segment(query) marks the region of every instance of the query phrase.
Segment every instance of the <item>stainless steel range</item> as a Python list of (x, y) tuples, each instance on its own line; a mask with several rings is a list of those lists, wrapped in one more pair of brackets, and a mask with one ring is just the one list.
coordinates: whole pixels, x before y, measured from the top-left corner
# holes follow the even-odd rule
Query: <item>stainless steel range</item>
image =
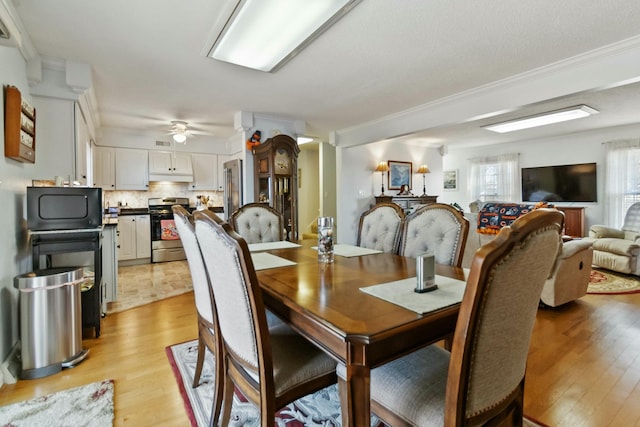
[(174, 205), (180, 205), (189, 211), (189, 198), (167, 197), (165, 198), (152, 198), (148, 200), (148, 204), (151, 226), (151, 247), (152, 249), (151, 262), (161, 262), (187, 259), (176, 229), (171, 208)]

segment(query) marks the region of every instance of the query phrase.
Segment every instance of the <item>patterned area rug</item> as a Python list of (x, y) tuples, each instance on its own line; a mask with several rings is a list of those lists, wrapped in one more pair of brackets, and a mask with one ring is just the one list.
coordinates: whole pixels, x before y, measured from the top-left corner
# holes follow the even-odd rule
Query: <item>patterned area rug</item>
[(76, 427), (80, 426), (103, 427), (113, 426), (114, 412), (113, 398), (114, 394), (114, 380), (105, 380), (87, 385), (78, 387), (6, 406), (0, 408), (0, 425), (4, 427), (39, 426)]
[(152, 263), (128, 266), (119, 266), (118, 271), (118, 290), (117, 301), (107, 303), (107, 313), (116, 313), (170, 297), (183, 294), (193, 290), (190, 273), (188, 267), (187, 261), (173, 261), (175, 262)]
[[(215, 361), (211, 353), (206, 352), (205, 362), (201, 376), (201, 385), (195, 389), (191, 387), (197, 356), (198, 344), (196, 340), (167, 347), (166, 351), (185, 403), (185, 407), (192, 427), (208, 426), (213, 398), (213, 378)], [(276, 415), (275, 425), (279, 427), (341, 427), (341, 417), (340, 404), (337, 387), (334, 385), (300, 399), (280, 410)], [(230, 427), (252, 427), (260, 425), (259, 413), (257, 408), (236, 391), (234, 398)], [(523, 425), (529, 427), (546, 427), (545, 425), (524, 417)], [(384, 426), (377, 417), (371, 416), (371, 426), (378, 427)]]
[(588, 286), (587, 294), (617, 294), (640, 293), (640, 277), (633, 275), (627, 275), (602, 269), (592, 269), (590, 275), (590, 282)]

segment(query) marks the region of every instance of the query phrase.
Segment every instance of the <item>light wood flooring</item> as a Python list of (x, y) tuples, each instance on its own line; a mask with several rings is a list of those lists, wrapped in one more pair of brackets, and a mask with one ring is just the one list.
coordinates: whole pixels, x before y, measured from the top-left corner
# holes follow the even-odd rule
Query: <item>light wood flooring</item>
[[(614, 296), (588, 295), (559, 309), (540, 309), (534, 331), (529, 358), (525, 395), (525, 414), (551, 426), (591, 427), (612, 426), (640, 426), (640, 294)], [(118, 313), (103, 318), (101, 338), (84, 340), (84, 347), (90, 350), (89, 358), (76, 367), (51, 376), (35, 380), (22, 380), (14, 385), (5, 385), (0, 391), (0, 406), (38, 396), (108, 378), (115, 379), (115, 426), (185, 426), (189, 424), (179, 391), (165, 353), (165, 346), (197, 338), (196, 317), (192, 292)], [(171, 263), (164, 263), (170, 269)]]

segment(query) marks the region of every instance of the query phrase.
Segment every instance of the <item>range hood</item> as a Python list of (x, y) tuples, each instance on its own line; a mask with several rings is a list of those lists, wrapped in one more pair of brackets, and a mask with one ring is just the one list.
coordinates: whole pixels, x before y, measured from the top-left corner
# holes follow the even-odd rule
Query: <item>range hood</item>
[(149, 182), (193, 182), (194, 178), (192, 162), (190, 153), (179, 153), (163, 151), (158, 152), (154, 151), (149, 151)]
[(149, 174), (149, 181), (152, 182), (193, 182), (194, 180), (193, 174), (189, 175), (177, 174)]

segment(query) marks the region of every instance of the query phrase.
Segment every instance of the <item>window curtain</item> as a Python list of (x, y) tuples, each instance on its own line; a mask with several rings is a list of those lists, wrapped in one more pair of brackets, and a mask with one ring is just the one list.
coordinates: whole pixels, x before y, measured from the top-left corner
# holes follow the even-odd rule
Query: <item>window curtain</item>
[(487, 157), (478, 157), (469, 159), (471, 165), (469, 177), (468, 194), (470, 200), (491, 201), (510, 201), (512, 202), (520, 200), (519, 177), (519, 157), (518, 153), (513, 153)]
[(612, 141), (605, 143), (606, 156), (605, 175), (605, 188), (603, 200), (605, 204), (604, 220), (607, 225), (616, 228), (622, 228), (625, 215), (629, 207), (636, 202), (640, 202), (640, 138)]

